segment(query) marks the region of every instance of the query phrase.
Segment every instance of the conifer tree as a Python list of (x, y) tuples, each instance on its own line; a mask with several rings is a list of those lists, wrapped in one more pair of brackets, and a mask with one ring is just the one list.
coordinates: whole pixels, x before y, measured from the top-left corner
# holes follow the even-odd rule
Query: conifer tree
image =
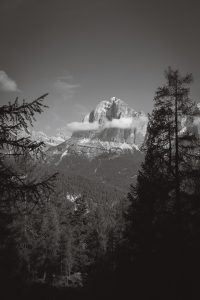
[(156, 95), (154, 99), (154, 109), (152, 113), (149, 117), (149, 122), (146, 145), (147, 151), (147, 155), (151, 155), (158, 167), (158, 171), (159, 171), (168, 178), (168, 183), (174, 184), (174, 198), (177, 215), (180, 215), (181, 205), (181, 192), (184, 192), (182, 182), (183, 178), (188, 176), (189, 167), (190, 165), (194, 166), (194, 159), (199, 159), (197, 149), (199, 146), (199, 141), (197, 136), (186, 127), (189, 119), (192, 119), (195, 113), (195, 106), (189, 96), (190, 89), (189, 86), (192, 81), (192, 75), (181, 76), (178, 70), (173, 71), (170, 67), (165, 73), (166, 80), (166, 84), (156, 90)]
[[(0, 197), (0, 213), (4, 220), (1, 224), (0, 229), (1, 248), (0, 250), (2, 259), (0, 267), (1, 278), (6, 280), (4, 263), (12, 259), (12, 265), (7, 273), (8, 277), (15, 274), (20, 262), (27, 261), (26, 267), (30, 264), (30, 260), (28, 248), (31, 246), (30, 237), (27, 230), (28, 226), (28, 219), (35, 205), (43, 199), (48, 198), (53, 189), (54, 180), (56, 175), (38, 176), (39, 171), (35, 171), (36, 160), (41, 157), (44, 144), (43, 142), (32, 141), (30, 137), (29, 127), (33, 125), (37, 113), (42, 113), (47, 106), (42, 102), (47, 95), (46, 94), (29, 103), (24, 100), (21, 105), (17, 99), (12, 103), (0, 107)], [(8, 257), (7, 253), (12, 253), (12, 257)]]
[[(136, 186), (132, 188), (128, 196), (131, 202), (130, 210), (127, 217), (128, 223), (126, 233), (129, 243), (129, 250), (130, 260), (147, 274), (148, 280), (153, 279), (153, 270), (157, 270), (157, 274), (156, 281), (160, 280), (159, 273), (167, 280), (181, 282), (183, 273), (185, 277), (184, 263), (189, 259), (187, 255), (189, 246), (188, 239), (191, 243), (191, 237), (190, 228), (195, 226), (191, 216), (194, 211), (194, 202), (192, 198), (195, 194), (194, 182), (196, 182), (198, 177), (199, 155), (199, 139), (192, 128), (196, 108), (189, 96), (189, 86), (192, 81), (192, 75), (181, 76), (178, 70), (173, 70), (170, 68), (165, 72), (166, 84), (156, 90), (156, 95), (154, 99), (154, 108), (152, 113), (149, 117), (149, 122), (147, 132), (147, 136), (144, 147), (146, 151), (145, 156), (145, 160), (138, 175)], [(193, 231), (198, 232), (197, 228)]]
[(41, 197), (40, 193), (49, 193), (51, 189), (51, 184), (55, 176), (49, 177), (44, 179), (28, 178), (27, 173), (23, 174), (21, 169), (22, 161), (26, 159), (29, 156), (38, 158), (45, 143), (31, 140), (29, 132), (29, 126), (33, 126), (33, 122), (35, 121), (35, 113), (42, 113), (47, 106), (42, 103), (47, 94), (42, 96), (29, 103), (24, 100), (22, 104), (19, 104), (18, 97), (14, 102), (0, 107), (0, 178), (1, 184), (0, 188), (1, 200), (1, 205), (3, 200), (13, 200), (20, 198), (27, 198), (27, 193), (29, 199), (36, 201)]

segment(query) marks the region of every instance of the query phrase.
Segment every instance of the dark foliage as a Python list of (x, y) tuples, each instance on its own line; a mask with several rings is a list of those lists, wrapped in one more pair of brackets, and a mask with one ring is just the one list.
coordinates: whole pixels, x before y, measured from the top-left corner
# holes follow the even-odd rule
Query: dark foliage
[[(191, 81), (191, 75), (182, 76), (176, 71), (169, 69), (166, 73), (167, 84), (156, 92), (154, 109), (149, 119), (146, 143), (146, 157), (138, 176), (136, 186), (132, 187), (128, 196), (131, 204), (127, 218), (127, 224), (124, 247), (128, 256), (128, 269), (129, 287), (136, 283), (138, 294), (142, 299), (148, 298), (161, 299), (194, 299), (194, 292), (197, 292), (197, 273), (200, 263), (198, 252), (200, 247), (199, 239), (200, 227), (197, 221), (200, 212), (199, 199), (199, 192), (196, 187), (199, 180), (199, 138), (191, 131), (181, 132), (180, 122), (185, 118), (194, 118), (194, 106), (189, 98), (189, 90), (187, 86)], [(124, 267), (119, 264), (120, 270)], [(142, 290), (143, 285), (147, 290)]]
[[(17, 279), (17, 275), (21, 280), (26, 276), (28, 265), (22, 265), (18, 254), (20, 250), (25, 251), (29, 244), (26, 238), (26, 225), (28, 216), (31, 212), (36, 204), (40, 202), (42, 198), (48, 198), (53, 190), (53, 185), (55, 178), (55, 174), (48, 176), (34, 176), (33, 171), (36, 167), (36, 161), (42, 154), (43, 143), (30, 140), (28, 127), (33, 125), (36, 113), (41, 113), (46, 106), (42, 103), (46, 95), (44, 95), (29, 103), (24, 100), (20, 105), (17, 98), (13, 104), (4, 105), (0, 107), (0, 196), (0, 213), (1, 217), (0, 230), (0, 258), (0, 278), (1, 284), (5, 285)], [(23, 219), (23, 226), (19, 227), (22, 232), (20, 237), (15, 226), (19, 216)], [(26, 253), (24, 253), (24, 259), (27, 259)]]

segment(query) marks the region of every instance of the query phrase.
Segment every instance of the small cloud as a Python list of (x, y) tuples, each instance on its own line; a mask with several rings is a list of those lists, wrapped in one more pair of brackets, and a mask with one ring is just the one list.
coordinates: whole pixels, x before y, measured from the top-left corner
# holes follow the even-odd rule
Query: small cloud
[(97, 130), (99, 129), (99, 125), (98, 122), (92, 122), (94, 123), (86, 122), (72, 122), (67, 125), (68, 130), (73, 131), (71, 132), (78, 131), (82, 131), (93, 130)]
[(15, 92), (19, 91), (19, 90), (15, 81), (8, 76), (5, 71), (1, 70), (0, 71), (0, 90), (6, 91), (9, 92)]
[(109, 128), (116, 128), (123, 129), (136, 128), (139, 130), (145, 130), (146, 127), (148, 122), (148, 118), (145, 116), (141, 116), (137, 118), (128, 118), (112, 119), (111, 121), (107, 121), (105, 124), (101, 125), (97, 122), (90, 123), (88, 120), (83, 122), (74, 122), (70, 123), (67, 125), (67, 129), (73, 132), (76, 131), (96, 130), (100, 129)]
[(105, 123), (105, 127), (108, 128), (119, 128), (124, 129), (131, 128), (132, 124), (132, 118), (121, 118), (119, 119), (112, 119), (112, 120)]
[(78, 84), (73, 84), (68, 82), (69, 78), (69, 76), (65, 77), (59, 77), (54, 83), (54, 87), (59, 94), (67, 96), (72, 96), (76, 90), (76, 89), (80, 87)]
[(148, 119), (146, 116), (141, 116), (138, 118), (128, 118), (112, 119), (112, 120), (105, 123), (105, 128), (115, 128), (126, 129), (133, 128), (137, 127), (139, 129), (143, 129), (143, 127), (147, 125)]

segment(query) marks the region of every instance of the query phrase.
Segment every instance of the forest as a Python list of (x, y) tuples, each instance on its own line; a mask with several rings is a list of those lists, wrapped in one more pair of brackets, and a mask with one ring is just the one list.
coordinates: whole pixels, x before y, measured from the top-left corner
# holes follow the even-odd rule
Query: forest
[[(28, 135), (23, 135), (35, 121), (35, 116), (47, 108), (42, 101), (48, 96), (46, 94), (30, 102), (16, 100), (12, 103), (0, 107), (0, 272), (1, 294), (6, 296), (2, 299), (66, 299), (116, 299), (130, 296), (134, 299), (198, 299), (199, 291), (200, 247), (200, 141), (197, 127), (191, 125), (194, 120), (199, 120), (200, 112), (196, 104), (190, 97), (190, 87), (193, 79), (191, 74), (181, 75), (179, 71), (168, 68), (165, 72), (165, 83), (155, 91), (153, 112), (148, 116), (149, 120), (146, 137), (141, 149), (145, 156), (135, 181), (129, 188), (128, 193), (97, 181), (88, 180), (82, 176), (68, 176), (45, 163), (44, 143), (31, 140)], [(182, 131), (183, 123), (187, 125)]]

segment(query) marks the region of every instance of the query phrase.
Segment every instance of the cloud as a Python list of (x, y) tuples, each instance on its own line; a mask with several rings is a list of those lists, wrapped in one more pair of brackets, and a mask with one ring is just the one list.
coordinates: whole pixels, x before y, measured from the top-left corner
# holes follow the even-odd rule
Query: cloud
[(115, 128), (126, 129), (133, 128), (137, 127), (138, 129), (142, 129), (143, 127), (147, 125), (148, 119), (146, 116), (141, 116), (138, 118), (128, 118), (113, 119), (110, 121), (106, 122), (104, 127), (107, 128)]
[(71, 132), (78, 131), (94, 130), (98, 130), (99, 128), (99, 126), (98, 122), (92, 122), (94, 123), (86, 122), (72, 122), (67, 125), (68, 130), (73, 131)]
[(123, 129), (136, 128), (139, 130), (145, 130), (148, 122), (148, 118), (145, 116), (141, 116), (138, 118), (128, 118), (112, 119), (111, 121), (107, 121), (102, 127), (102, 125), (100, 126), (98, 122), (95, 122), (91, 123), (87, 121), (81, 122), (73, 122), (68, 124), (67, 126), (68, 130), (72, 131), (76, 131), (95, 130), (107, 128), (116, 128)]
[(67, 77), (59, 77), (54, 83), (54, 87), (56, 91), (57, 92), (62, 95), (65, 96), (73, 96), (74, 92), (80, 87), (78, 84), (73, 84), (67, 81), (70, 79), (69, 76), (65, 76)]
[(124, 129), (131, 128), (132, 122), (132, 118), (121, 118), (119, 119), (112, 119), (112, 120), (105, 123), (105, 127), (108, 128), (119, 128)]
[(8, 76), (5, 71), (1, 70), (0, 71), (0, 90), (6, 91), (9, 92), (14, 92), (19, 91), (19, 90), (15, 81)]

